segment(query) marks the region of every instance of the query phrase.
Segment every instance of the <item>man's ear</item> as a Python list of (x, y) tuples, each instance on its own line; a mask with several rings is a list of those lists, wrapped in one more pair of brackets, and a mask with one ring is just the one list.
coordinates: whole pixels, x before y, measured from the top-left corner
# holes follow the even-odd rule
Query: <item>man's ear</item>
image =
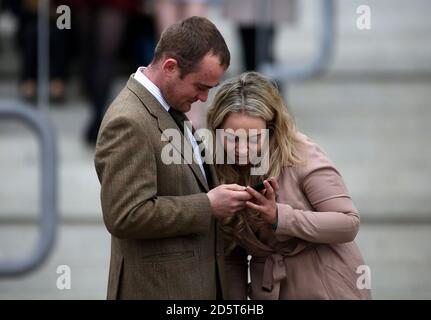
[(169, 58), (165, 60), (162, 65), (162, 68), (165, 74), (170, 75), (171, 73), (171, 75), (178, 71), (178, 63), (176, 59), (172, 58)]

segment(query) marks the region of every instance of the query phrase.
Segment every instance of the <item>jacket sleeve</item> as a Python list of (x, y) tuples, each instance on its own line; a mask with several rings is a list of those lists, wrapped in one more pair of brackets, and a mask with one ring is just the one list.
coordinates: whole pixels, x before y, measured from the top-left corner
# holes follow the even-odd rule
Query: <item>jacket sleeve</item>
[(112, 117), (101, 129), (96, 147), (95, 164), (101, 187), (101, 199), (103, 216), (106, 227), (111, 234), (119, 238), (140, 239), (154, 239), (209, 232), (211, 221), (211, 207), (206, 193), (193, 194), (184, 196), (157, 196), (157, 171), (156, 156), (145, 125), (130, 117), (122, 116)]
[(227, 288), (227, 300), (247, 300), (248, 290), (248, 261), (246, 251), (237, 245), (225, 258), (225, 281)]
[(278, 211), (278, 225), (275, 233), (278, 238), (282, 238), (284, 235), (297, 237), (310, 242), (319, 243), (343, 243), (353, 241), (359, 229), (360, 221), (358, 212), (353, 203), (349, 195), (341, 176), (335, 167), (322, 150), (316, 144), (312, 144), (308, 140), (306, 158), (307, 164), (298, 170), (298, 186), (311, 204), (312, 210), (302, 210), (292, 207), (288, 204), (277, 203)]

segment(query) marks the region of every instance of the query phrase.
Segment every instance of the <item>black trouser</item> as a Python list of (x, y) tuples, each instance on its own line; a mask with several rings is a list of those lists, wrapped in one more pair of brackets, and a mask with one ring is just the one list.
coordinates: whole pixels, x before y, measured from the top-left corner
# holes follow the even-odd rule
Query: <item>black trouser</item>
[[(243, 56), (245, 63), (245, 69), (248, 71), (252, 71), (256, 70), (257, 64), (257, 57), (256, 38), (258, 30), (256, 26), (241, 26), (239, 30), (241, 38), (243, 49)], [(274, 26), (261, 26), (258, 32), (262, 32), (262, 39), (263, 43), (261, 43), (259, 48), (261, 56), (259, 57), (262, 61), (267, 62), (274, 62), (273, 49)]]

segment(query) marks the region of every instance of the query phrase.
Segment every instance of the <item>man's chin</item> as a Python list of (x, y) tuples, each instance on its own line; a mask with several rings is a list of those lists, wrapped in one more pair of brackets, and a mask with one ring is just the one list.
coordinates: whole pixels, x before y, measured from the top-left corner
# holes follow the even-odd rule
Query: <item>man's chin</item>
[(186, 113), (190, 111), (191, 109), (191, 105), (178, 105), (174, 107), (170, 107), (172, 108), (179, 112), (184, 113)]
[(192, 104), (191, 103), (183, 105), (181, 111), (184, 113), (186, 113), (190, 111), (192, 106)]

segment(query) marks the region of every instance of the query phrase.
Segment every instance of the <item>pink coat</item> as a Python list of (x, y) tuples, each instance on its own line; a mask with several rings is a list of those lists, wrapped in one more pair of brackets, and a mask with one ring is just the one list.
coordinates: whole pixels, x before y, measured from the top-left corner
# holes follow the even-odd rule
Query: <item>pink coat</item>
[[(255, 238), (237, 247), (226, 259), (226, 283), (228, 287), (228, 299), (246, 299), (247, 295), (252, 299), (371, 299), (371, 293), (363, 276), (364, 261), (354, 239), (358, 231), (360, 222), (359, 215), (349, 195), (341, 176), (327, 156), (320, 147), (303, 134), (297, 133), (304, 144), (300, 155), (307, 161), (303, 166), (286, 167), (278, 180), (280, 187), (277, 200), (278, 212), (278, 226), (275, 232), (269, 226), (258, 231)], [(250, 266), (251, 284), (247, 284), (247, 255), (251, 255)]]

